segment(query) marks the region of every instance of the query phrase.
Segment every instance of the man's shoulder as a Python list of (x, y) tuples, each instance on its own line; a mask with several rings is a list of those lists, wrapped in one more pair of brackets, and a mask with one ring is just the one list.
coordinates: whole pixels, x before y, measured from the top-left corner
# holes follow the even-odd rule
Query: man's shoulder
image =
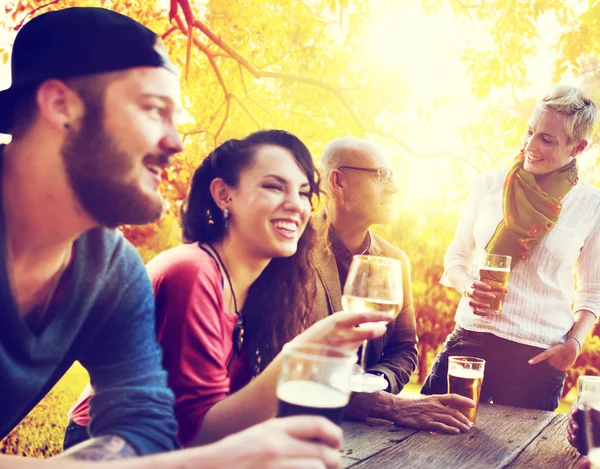
[(122, 277), (131, 278), (138, 270), (144, 270), (144, 264), (139, 254), (135, 248), (125, 237), (121, 231), (115, 229), (99, 228), (95, 228), (87, 232), (78, 239), (77, 244), (77, 248), (83, 250), (83, 254), (80, 258), (84, 266), (85, 271), (101, 277), (105, 275), (108, 279), (115, 280), (118, 276), (122, 281)]
[(397, 259), (406, 262), (410, 261), (408, 255), (400, 248), (387, 241), (379, 235), (372, 233), (374, 238), (381, 249), (381, 252), (383, 256)]
[(78, 303), (77, 307), (81, 316), (87, 316), (85, 327), (93, 336), (104, 328), (108, 321), (113, 319), (128, 324), (132, 321), (138, 321), (140, 317), (144, 320), (154, 309), (154, 301), (151, 286), (141, 257), (133, 246), (120, 231), (103, 228), (96, 228), (85, 232), (75, 243), (75, 267), (78, 279), (70, 293)]
[(88, 231), (85, 235), (87, 247), (93, 248), (110, 257), (117, 255), (127, 257), (140, 257), (132, 244), (128, 241), (120, 230), (116, 229), (111, 229), (103, 227), (99, 227)]

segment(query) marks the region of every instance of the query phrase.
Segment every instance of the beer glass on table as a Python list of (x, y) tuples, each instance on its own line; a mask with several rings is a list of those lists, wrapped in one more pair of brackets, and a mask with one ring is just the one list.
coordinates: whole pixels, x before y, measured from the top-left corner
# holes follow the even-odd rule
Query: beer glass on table
[(485, 360), (479, 358), (464, 356), (452, 356), (448, 358), (448, 392), (456, 394), (472, 399), (476, 404), (474, 408), (465, 408), (460, 410), (467, 418), (471, 424), (475, 424), (478, 406), (484, 375)]
[(485, 300), (491, 305), (487, 312), (498, 314), (502, 311), (504, 297), (506, 290), (510, 272), (511, 256), (491, 254), (486, 254), (479, 272), (479, 279), (491, 287), (490, 293), (494, 294), (497, 298)]
[(321, 415), (339, 425), (351, 394), (351, 378), (356, 360), (356, 354), (340, 348), (314, 344), (298, 344), (288, 343), (282, 349), (282, 367), (276, 391), (278, 400), (278, 417), (297, 415)]
[(583, 404), (584, 422), (586, 442), (588, 447), (588, 451), (587, 456), (591, 464), (591, 469), (600, 469), (600, 398), (595, 397), (586, 399)]
[(600, 376), (580, 376), (578, 380), (578, 387), (577, 400), (573, 409), (573, 417), (578, 426), (577, 436), (577, 449), (580, 455), (584, 456), (588, 454), (587, 436), (585, 428), (586, 424), (586, 420), (584, 414), (586, 402), (591, 402), (600, 400)]
[[(395, 319), (402, 309), (403, 299), (402, 272), (402, 265), (400, 260), (376, 256), (355, 255), (350, 266), (342, 297), (342, 306), (344, 311), (357, 312), (390, 312)], [(352, 379), (352, 390), (356, 392), (374, 392), (387, 388), (387, 381), (383, 377), (365, 373), (366, 352), (368, 343), (365, 339), (361, 349), (360, 366)], [(370, 327), (370, 323), (363, 323), (357, 327)]]

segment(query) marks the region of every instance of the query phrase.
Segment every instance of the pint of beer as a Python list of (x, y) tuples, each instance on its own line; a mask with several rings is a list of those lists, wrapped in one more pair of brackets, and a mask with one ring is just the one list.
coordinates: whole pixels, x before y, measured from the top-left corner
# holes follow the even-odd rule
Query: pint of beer
[(504, 297), (507, 287), (510, 272), (511, 256), (490, 254), (486, 254), (482, 266), (479, 271), (479, 279), (491, 287), (490, 293), (494, 294), (497, 298), (488, 300), (490, 305), (488, 312), (499, 314), (502, 310)]
[(468, 419), (471, 424), (475, 424), (477, 412), (484, 374), (485, 360), (479, 358), (463, 356), (453, 356), (448, 358), (448, 383), (449, 393), (455, 393), (471, 399), (477, 404), (474, 408), (469, 408), (461, 409), (461, 411)]
[(592, 469), (600, 469), (600, 401), (597, 397), (585, 400), (583, 405), (584, 409), (584, 424), (586, 440), (588, 448), (588, 458), (591, 464)]
[(297, 415), (322, 415), (338, 425), (342, 421), (343, 412), (349, 401), (351, 390), (351, 378), (357, 358), (355, 354), (339, 348), (312, 344), (290, 344), (284, 345), (282, 368), (277, 387), (278, 406), (278, 417)]
[(577, 449), (580, 455), (584, 456), (588, 454), (588, 446), (586, 430), (586, 420), (584, 417), (585, 406), (586, 402), (596, 401), (596, 400), (600, 399), (600, 376), (580, 376), (578, 380), (578, 390), (577, 401), (573, 410), (573, 419), (578, 423), (577, 438)]

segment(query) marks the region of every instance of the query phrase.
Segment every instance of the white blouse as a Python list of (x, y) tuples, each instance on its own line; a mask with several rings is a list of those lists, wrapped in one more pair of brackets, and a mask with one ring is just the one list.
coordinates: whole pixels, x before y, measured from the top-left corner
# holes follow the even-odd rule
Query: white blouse
[[(470, 331), (487, 332), (515, 342), (545, 348), (564, 341), (574, 322), (573, 311), (588, 310), (598, 317), (600, 310), (600, 190), (580, 179), (563, 200), (563, 207), (556, 225), (531, 252), (528, 260), (518, 260), (511, 272), (502, 312), (496, 315), (478, 316), (473, 313), (466, 298), (461, 299), (455, 317), (457, 325)], [(454, 237), (444, 258), (445, 272), (440, 282), (446, 286), (451, 286), (446, 273), (455, 266), (463, 266), (476, 277), (479, 259), (502, 217), (502, 187), (508, 168), (485, 171), (477, 177), (471, 189)], [(577, 289), (575, 283), (574, 269), (575, 265), (577, 274)]]

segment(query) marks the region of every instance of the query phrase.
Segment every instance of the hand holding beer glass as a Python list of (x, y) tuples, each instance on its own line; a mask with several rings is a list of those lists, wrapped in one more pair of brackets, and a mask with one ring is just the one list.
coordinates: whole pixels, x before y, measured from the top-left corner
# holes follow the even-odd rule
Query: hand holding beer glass
[[(400, 260), (376, 256), (355, 255), (351, 264), (342, 297), (342, 306), (345, 311), (356, 312), (363, 312), (370, 311), (390, 313), (395, 319), (400, 312), (403, 302), (402, 265)], [(366, 352), (368, 341), (365, 339), (362, 346), (359, 372), (353, 378), (352, 390), (358, 392), (374, 392), (387, 388), (387, 381), (381, 377), (365, 373)], [(363, 323), (357, 327), (369, 327), (370, 323)]]
[(479, 271), (479, 281), (475, 281), (471, 287), (466, 292), (471, 299), (470, 304), (473, 308), (475, 313), (481, 315), (498, 314), (502, 311), (504, 298), (507, 290), (507, 286), (510, 273), (511, 256), (491, 254), (486, 253)]
[(584, 428), (585, 430), (584, 434), (588, 451), (587, 454), (592, 469), (600, 469), (600, 398), (596, 395), (595, 397), (586, 399), (583, 405), (584, 410), (583, 413)]
[(475, 407), (469, 408), (459, 409), (473, 426), (475, 423), (484, 374), (485, 360), (479, 358), (464, 356), (450, 356), (448, 359), (448, 392), (456, 394), (472, 399), (475, 403)]
[(282, 367), (276, 391), (279, 405), (278, 417), (297, 415), (320, 415), (339, 425), (351, 394), (351, 378), (356, 360), (356, 354), (340, 348), (314, 344), (300, 344), (288, 343), (283, 347), (282, 354), (283, 358)]
[(580, 376), (578, 380), (578, 390), (577, 399), (572, 408), (570, 419), (575, 423), (575, 427), (569, 423), (570, 443), (576, 447), (580, 455), (584, 456), (588, 454), (588, 446), (586, 430), (585, 408), (586, 402), (591, 402), (600, 400), (600, 376)]

